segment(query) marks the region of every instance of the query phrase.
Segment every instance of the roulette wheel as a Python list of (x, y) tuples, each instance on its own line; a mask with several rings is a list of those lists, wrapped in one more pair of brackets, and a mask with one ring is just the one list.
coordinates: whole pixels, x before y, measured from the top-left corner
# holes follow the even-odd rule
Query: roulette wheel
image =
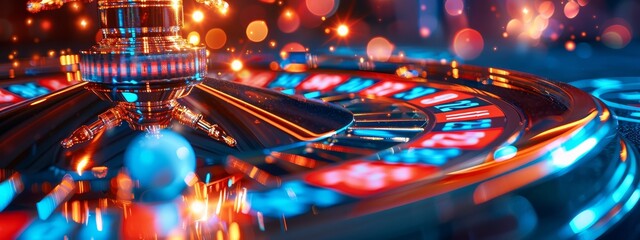
[[(111, 20), (130, 28), (143, 13), (145, 1), (98, 1), (107, 39), (79, 56), (64, 57), (63, 64), (43, 62), (1, 83), (2, 104), (0, 115), (1, 196), (0, 237), (21, 239), (58, 238), (84, 239), (145, 238), (243, 239), (341, 239), (598, 238), (635, 218), (639, 198), (637, 149), (631, 134), (618, 134), (619, 108), (608, 103), (607, 93), (622, 89), (598, 88), (592, 97), (581, 83), (568, 84), (550, 81), (530, 74), (502, 69), (471, 66), (452, 61), (394, 58), (383, 60), (292, 51), (277, 57), (272, 54), (253, 54), (240, 69), (227, 70), (221, 62), (228, 62), (224, 54), (207, 57), (198, 45), (185, 43), (180, 37), (163, 39), (168, 41), (111, 42), (109, 34), (167, 34), (174, 37), (179, 27), (160, 32), (110, 31)], [(145, 13), (159, 17), (145, 24), (175, 24), (164, 17), (183, 11), (177, 2), (154, 1), (156, 9)], [(227, 8), (222, 1), (203, 1), (208, 5)], [(632, 101), (634, 94), (614, 94)], [(110, 12), (114, 9), (125, 11), (124, 17)]]

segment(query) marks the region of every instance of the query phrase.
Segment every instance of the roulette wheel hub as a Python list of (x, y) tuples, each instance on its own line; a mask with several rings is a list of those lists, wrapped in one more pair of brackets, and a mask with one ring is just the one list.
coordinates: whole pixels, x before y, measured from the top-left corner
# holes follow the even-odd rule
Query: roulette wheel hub
[[(89, 50), (82, 52), (79, 65), (82, 75), (82, 80), (89, 83), (86, 87), (105, 100), (117, 103), (115, 107), (100, 115), (99, 119), (88, 126), (83, 125), (60, 143), (67, 149), (76, 144), (90, 140), (101, 131), (117, 126), (125, 120), (133, 130), (145, 130), (153, 134), (168, 126), (172, 118), (177, 120), (181, 123), (205, 132), (211, 137), (232, 147), (236, 144), (235, 139), (227, 134), (224, 129), (217, 124), (212, 124), (203, 119), (202, 115), (197, 114), (182, 106), (175, 100), (188, 94), (193, 87), (202, 81), (207, 71), (206, 61), (206, 52), (204, 46), (192, 45), (180, 36), (183, 20), (182, 1), (168, 1), (164, 0), (150, 1), (119, 1), (99, 0), (98, 5), (103, 39)], [(61, 7), (65, 1), (29, 1), (28, 6), (29, 11), (34, 12)], [(226, 2), (219, 1), (204, 1), (209, 6), (221, 8), (228, 7)]]

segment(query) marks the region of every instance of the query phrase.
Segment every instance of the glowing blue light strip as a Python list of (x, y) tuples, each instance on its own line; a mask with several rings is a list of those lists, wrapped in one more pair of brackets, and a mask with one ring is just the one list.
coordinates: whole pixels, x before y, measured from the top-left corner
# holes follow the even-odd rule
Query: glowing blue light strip
[(381, 130), (363, 129), (355, 129), (357, 130), (353, 130), (353, 134), (361, 136), (380, 137), (387, 137), (385, 138), (395, 137), (396, 135), (388, 131)]
[(14, 174), (8, 179), (0, 183), (0, 211), (3, 211), (23, 189), (23, 184), (20, 175)]
[(574, 217), (569, 224), (574, 233), (579, 233), (591, 226), (595, 223), (596, 219), (596, 214), (593, 210), (589, 209), (583, 211)]
[(628, 90), (636, 90), (640, 89), (640, 84), (634, 83), (636, 84), (632, 84), (628, 83), (627, 84), (621, 85), (622, 86), (617, 85), (602, 87), (597, 89), (592, 92), (592, 95), (602, 100), (606, 104), (611, 107), (614, 108), (626, 110), (636, 111), (640, 111), (640, 107), (632, 106), (614, 102), (607, 99), (604, 99), (601, 95), (613, 90), (623, 90), (621, 89)]
[(295, 89), (285, 89), (280, 91), (284, 94), (291, 95), (295, 94)]
[[(620, 121), (624, 121), (634, 123), (640, 123), (640, 119), (629, 118), (627, 117), (616, 116), (616, 118)], [(639, 112), (640, 110), (640, 109), (638, 110)]]
[[(594, 119), (589, 123), (580, 129), (568, 140), (558, 148), (551, 151), (551, 163), (558, 168), (565, 168), (571, 166), (589, 152), (607, 136), (610, 134), (612, 122), (608, 121), (603, 123)], [(594, 125), (599, 125), (602, 124), (593, 134), (590, 133), (594, 130)], [(586, 136), (591, 136), (586, 139), (583, 138)]]
[[(570, 221), (569, 226), (573, 233), (582, 235), (582, 237), (591, 238), (595, 238), (607, 229), (607, 227), (617, 222), (631, 210), (637, 203), (640, 198), (640, 190), (638, 190), (637, 181), (634, 189), (635, 178), (637, 170), (637, 161), (634, 149), (629, 149), (627, 161), (621, 162), (606, 188), (603, 194), (604, 197), (600, 199), (589, 207), (578, 214)], [(622, 207), (620, 211), (608, 219), (604, 219), (623, 201), (625, 195), (629, 197)], [(603, 220), (607, 220), (593, 229), (592, 227), (597, 222)], [(629, 170), (624, 177), (624, 179), (620, 180), (627, 166)], [(611, 193), (611, 197), (607, 197), (607, 193)]]
[(517, 155), (518, 150), (517, 147), (510, 145), (506, 146), (505, 146), (498, 149), (494, 152), (493, 157), (496, 161), (502, 161), (510, 159)]
[(624, 206), (624, 210), (629, 211), (637, 204), (639, 199), (640, 199), (640, 190), (636, 189), (631, 196)]
[(572, 149), (568, 150), (567, 151), (565, 147), (561, 147), (552, 151), (551, 153), (553, 166), (554, 165), (558, 167), (564, 168), (572, 165), (584, 155), (592, 149), (598, 142), (597, 138), (590, 137)]
[(620, 80), (604, 78), (599, 78), (601, 79), (592, 79), (573, 82), (569, 83), (572, 85), (579, 88), (585, 88), (589, 87), (592, 88), (613, 87), (618, 87), (622, 85), (622, 83)]
[(620, 202), (620, 201), (626, 192), (627, 193), (631, 186), (633, 182), (634, 178), (634, 176), (630, 174), (628, 174), (624, 179), (622, 183), (619, 188), (615, 190), (611, 196), (612, 200), (615, 202)]
[(319, 91), (315, 91), (313, 92), (305, 93), (304, 96), (306, 98), (316, 98), (320, 96), (321, 94), (321, 92)]

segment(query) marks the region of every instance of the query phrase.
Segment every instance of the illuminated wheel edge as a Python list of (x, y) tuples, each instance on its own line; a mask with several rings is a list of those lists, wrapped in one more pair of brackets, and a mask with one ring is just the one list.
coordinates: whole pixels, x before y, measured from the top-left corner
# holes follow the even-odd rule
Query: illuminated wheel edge
[[(578, 124), (568, 136), (582, 135), (586, 134), (590, 131), (596, 131), (593, 135), (596, 139), (585, 138), (588, 142), (582, 145), (573, 143), (568, 145), (574, 145), (568, 148), (574, 155), (576, 152), (583, 151), (577, 155), (583, 155), (588, 152), (584, 152), (584, 148), (592, 147), (596, 143), (603, 139), (607, 135), (611, 134), (612, 130), (612, 122), (609, 118), (609, 112), (605, 108), (599, 107), (599, 114), (590, 114), (591, 116), (584, 125)], [(561, 169), (568, 168), (576, 162), (567, 162), (563, 163), (556, 160), (556, 164), (559, 165)], [(559, 89), (576, 92), (575, 90), (561, 84)], [(559, 155), (561, 151), (565, 152), (567, 151), (567, 146), (561, 146), (556, 149), (563, 149), (555, 153)], [(588, 98), (583, 93), (582, 99), (591, 99), (590, 97)], [(548, 82), (545, 84), (553, 84)], [(584, 130), (585, 127), (588, 130)], [(526, 78), (527, 75), (523, 76)], [(585, 160), (581, 162), (587, 161)]]

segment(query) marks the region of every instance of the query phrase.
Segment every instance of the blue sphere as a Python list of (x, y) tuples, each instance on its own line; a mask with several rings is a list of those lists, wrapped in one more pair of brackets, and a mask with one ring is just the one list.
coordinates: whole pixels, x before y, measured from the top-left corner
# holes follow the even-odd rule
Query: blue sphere
[(169, 201), (174, 199), (180, 195), (186, 185), (185, 178), (190, 173), (194, 172), (196, 164), (195, 152), (189, 142), (182, 136), (169, 130), (162, 130), (159, 135), (141, 134), (133, 139), (125, 151), (124, 160), (124, 164), (127, 169), (131, 178), (139, 183), (139, 188), (134, 191), (137, 199), (147, 202), (164, 201)]

